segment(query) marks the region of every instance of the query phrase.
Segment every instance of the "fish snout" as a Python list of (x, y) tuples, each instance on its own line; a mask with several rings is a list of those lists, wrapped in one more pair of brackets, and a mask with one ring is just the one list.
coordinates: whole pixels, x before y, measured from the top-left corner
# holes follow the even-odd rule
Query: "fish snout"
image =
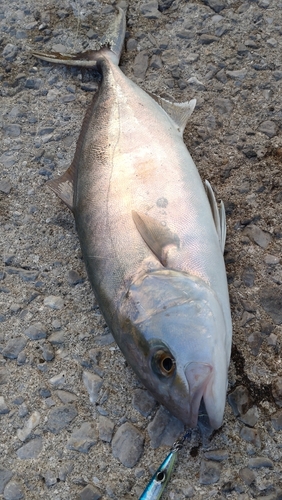
[(196, 427), (198, 419), (198, 414), (201, 401), (210, 382), (213, 377), (213, 366), (207, 363), (199, 362), (190, 362), (185, 369), (185, 375), (189, 386), (190, 412), (190, 417), (189, 422), (191, 427)]

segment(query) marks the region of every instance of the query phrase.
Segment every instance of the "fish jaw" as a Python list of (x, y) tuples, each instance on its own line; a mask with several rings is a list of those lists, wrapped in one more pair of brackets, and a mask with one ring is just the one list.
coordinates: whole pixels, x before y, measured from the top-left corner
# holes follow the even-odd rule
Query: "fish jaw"
[(161, 270), (148, 273), (139, 279), (129, 287), (120, 309), (124, 315), (122, 320), (123, 338), (116, 337), (121, 349), (137, 375), (158, 401), (171, 411), (175, 416), (191, 427), (196, 427), (200, 403), (203, 397), (211, 426), (216, 429), (221, 426), (225, 406), (227, 382), (227, 374), (230, 356), (229, 342), (227, 337), (231, 334), (226, 326), (222, 309), (215, 294), (206, 283), (197, 277), (171, 270)]

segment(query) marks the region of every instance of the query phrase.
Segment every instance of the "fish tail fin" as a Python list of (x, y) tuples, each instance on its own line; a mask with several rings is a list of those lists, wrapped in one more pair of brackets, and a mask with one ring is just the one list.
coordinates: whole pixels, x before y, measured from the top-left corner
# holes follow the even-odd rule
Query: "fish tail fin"
[(100, 49), (96, 50), (87, 50), (87, 51), (75, 54), (62, 54), (58, 52), (45, 53), (33, 51), (33, 55), (38, 58), (50, 62), (72, 66), (76, 66), (90, 68), (96, 68), (97, 61), (102, 55), (109, 59), (115, 64), (118, 65), (122, 51), (126, 27), (126, 16), (124, 10), (117, 6), (117, 12), (115, 20), (108, 32), (103, 37), (100, 44)]

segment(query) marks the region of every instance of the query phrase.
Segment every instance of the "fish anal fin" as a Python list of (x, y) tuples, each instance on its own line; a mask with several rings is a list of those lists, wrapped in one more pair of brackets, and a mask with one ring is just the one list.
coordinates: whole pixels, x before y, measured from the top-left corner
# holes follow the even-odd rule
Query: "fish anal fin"
[(47, 187), (54, 191), (57, 196), (67, 205), (69, 209), (73, 211), (74, 185), (74, 173), (75, 169), (73, 163), (61, 176), (56, 179), (53, 179), (47, 182)]
[(132, 217), (138, 231), (143, 239), (147, 245), (156, 256), (162, 264), (163, 266), (167, 266), (167, 258), (169, 251), (173, 248), (179, 249), (180, 245), (179, 237), (168, 228), (155, 219), (147, 215), (138, 213), (136, 211), (132, 211)]
[(210, 205), (213, 217), (221, 248), (223, 253), (224, 251), (226, 236), (226, 218), (224, 205), (222, 200), (219, 207), (218, 206), (213, 190), (209, 182), (205, 179), (205, 187), (207, 195)]
[(156, 95), (148, 92), (148, 93), (164, 110), (170, 117), (174, 123), (177, 129), (182, 135), (188, 120), (190, 117), (196, 105), (196, 98), (189, 101), (180, 103), (172, 102)]

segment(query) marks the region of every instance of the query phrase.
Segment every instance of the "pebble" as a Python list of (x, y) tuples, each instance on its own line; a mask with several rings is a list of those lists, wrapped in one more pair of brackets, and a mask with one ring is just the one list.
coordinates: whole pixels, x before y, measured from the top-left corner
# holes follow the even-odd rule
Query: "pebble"
[(35, 428), (39, 425), (41, 418), (40, 414), (38, 411), (34, 411), (36, 412), (33, 412), (28, 420), (25, 424), (23, 428), (18, 430), (17, 433), (18, 438), (23, 442), (27, 440), (31, 435), (34, 428)]
[(112, 452), (114, 457), (118, 459), (124, 466), (130, 468), (134, 467), (139, 460), (143, 452), (144, 446), (144, 437), (141, 431), (128, 422), (126, 422), (119, 427), (113, 438), (112, 443)]
[(114, 423), (108, 418), (106, 416), (100, 415), (99, 418), (98, 431), (99, 429), (99, 438), (103, 441), (111, 443), (114, 427)]
[(43, 359), (48, 362), (53, 360), (55, 356), (55, 353), (53, 348), (52, 345), (46, 342), (41, 347), (42, 351)]
[(47, 487), (51, 487), (57, 483), (57, 477), (55, 473), (51, 470), (47, 470), (43, 475), (45, 482), (45, 483)]
[(138, 43), (136, 39), (130, 38), (129, 38), (126, 43), (127, 52), (128, 51), (133, 51), (137, 49)]
[(258, 332), (253, 332), (248, 336), (247, 340), (251, 350), (251, 353), (255, 356), (257, 356), (259, 354), (260, 348), (262, 344), (263, 340), (263, 336)]
[(221, 12), (227, 5), (225, 1), (223, 0), (204, 0), (204, 3), (210, 7), (213, 10), (217, 13)]
[(248, 462), (248, 467), (252, 469), (258, 469), (264, 467), (273, 469), (273, 463), (269, 458), (265, 457), (253, 457), (255, 458), (251, 458)]
[(94, 404), (96, 403), (99, 397), (99, 393), (102, 386), (103, 382), (102, 378), (95, 374), (87, 371), (84, 371), (82, 377), (84, 385), (88, 392), (90, 401), (93, 405)]
[(223, 449), (219, 449), (215, 450), (211, 450), (204, 453), (206, 459), (220, 462), (228, 459), (229, 455), (228, 451)]
[(5, 414), (10, 412), (10, 409), (9, 409), (3, 396), (0, 396), (0, 415)]
[(78, 272), (74, 270), (70, 270), (67, 277), (69, 285), (74, 286), (78, 284), (83, 282), (84, 280), (84, 279)]
[(28, 410), (28, 409), (25, 403), (24, 403), (20, 405), (18, 412), (18, 414), (20, 418), (24, 418), (29, 413)]
[(244, 80), (247, 74), (247, 70), (245, 69), (239, 69), (241, 70), (226, 71), (226, 75), (230, 77), (231, 79), (238, 80)]
[(199, 38), (199, 43), (203, 45), (209, 45), (213, 43), (218, 41), (220, 39), (217, 36), (209, 34), (201, 34)]
[(141, 389), (135, 389), (133, 393), (132, 404), (135, 409), (142, 415), (147, 418), (153, 410), (156, 406), (157, 402), (156, 401), (153, 397), (148, 391)]
[(59, 470), (58, 476), (61, 482), (62, 481), (66, 481), (67, 476), (72, 472), (74, 465), (70, 462), (61, 466)]
[(282, 430), (282, 410), (279, 410), (271, 416), (271, 421), (273, 426), (276, 431), (278, 431)]
[(278, 325), (282, 324), (282, 294), (281, 287), (274, 285), (267, 285), (262, 288), (260, 298), (260, 302), (263, 308), (270, 316), (274, 322), (274, 323)]
[(254, 285), (255, 275), (255, 271), (253, 267), (254, 266), (246, 266), (248, 267), (244, 268), (241, 276), (243, 282), (245, 286), (249, 287), (253, 287)]
[(59, 434), (64, 428), (68, 426), (77, 415), (78, 414), (76, 408), (72, 405), (63, 405), (58, 407), (52, 408), (49, 413), (47, 424), (47, 429), (54, 434)]
[(14, 61), (16, 57), (18, 52), (18, 48), (17, 46), (10, 43), (8, 43), (4, 48), (2, 54), (5, 60), (10, 62)]
[(220, 478), (221, 470), (222, 468), (220, 463), (217, 463), (213, 461), (207, 460), (203, 460), (201, 461), (200, 472), (199, 483), (205, 485), (213, 484), (218, 482)]
[[(57, 390), (53, 392), (64, 404), (67, 404), (72, 403), (78, 400), (78, 397), (74, 394), (70, 392), (62, 390)], [(50, 393), (49, 395), (51, 395)]]
[(233, 109), (233, 105), (231, 100), (227, 98), (215, 98), (214, 103), (214, 104), (216, 111), (222, 115), (230, 115)]
[(3, 494), (4, 489), (6, 485), (10, 480), (13, 477), (14, 473), (8, 469), (0, 468), (0, 494)]
[(268, 246), (272, 239), (271, 235), (268, 233), (260, 229), (258, 226), (250, 224), (250, 225), (246, 226), (243, 231), (243, 234), (248, 236), (251, 240), (264, 249)]
[(158, 3), (158, 7), (161, 12), (163, 12), (165, 10), (169, 9), (175, 0), (159, 0)]
[(258, 448), (261, 448), (261, 439), (259, 430), (251, 428), (245, 426), (241, 429), (240, 433), (240, 437), (246, 441), (252, 444)]
[(16, 359), (21, 351), (25, 348), (27, 341), (24, 337), (17, 337), (9, 340), (7, 344), (2, 351), (2, 355), (5, 357), (12, 359)]
[(148, 66), (149, 59), (148, 55), (146, 51), (140, 51), (135, 58), (133, 66), (133, 71), (135, 78), (137, 78), (141, 80), (144, 80)]
[(51, 296), (46, 297), (44, 300), (44, 305), (49, 307), (52, 309), (59, 310), (63, 308), (64, 306), (64, 302), (62, 298), (60, 297), (51, 295)]
[(10, 182), (3, 179), (0, 182), (0, 191), (5, 194), (9, 194), (12, 188), (12, 184)]
[(150, 444), (154, 449), (160, 446), (172, 446), (174, 442), (180, 435), (184, 433), (184, 426), (182, 422), (175, 417), (167, 410), (162, 406), (161, 406), (157, 412), (153, 420), (149, 423), (148, 428), (148, 432), (150, 439)]
[(59, 330), (59, 331), (54, 332), (48, 337), (48, 341), (52, 344), (56, 345), (60, 345), (60, 344), (64, 343), (65, 338), (65, 333), (63, 330)]
[(0, 368), (0, 385), (3, 385), (7, 383), (8, 382), (9, 374), (9, 373), (5, 367), (1, 367), (3, 368)]
[(79, 494), (79, 499), (82, 500), (98, 500), (100, 499), (102, 495), (101, 494), (97, 488), (90, 484), (88, 484)]
[(36, 323), (36, 324), (29, 326), (24, 332), (24, 334), (32, 340), (37, 340), (46, 338), (46, 332), (42, 324), (40, 323)]
[(43, 441), (41, 437), (37, 437), (37, 438), (31, 440), (16, 451), (17, 455), (21, 460), (31, 459), (33, 459), (37, 458), (41, 451), (43, 446)]
[(65, 372), (61, 372), (60, 374), (56, 375), (53, 377), (49, 379), (49, 383), (54, 387), (60, 386), (60, 385), (64, 384), (66, 380), (65, 379)]
[(231, 392), (228, 396), (228, 401), (232, 409), (234, 414), (236, 417), (240, 415), (244, 414), (247, 412), (251, 405), (251, 398), (248, 389), (245, 387), (240, 385), (236, 387), (234, 391)]
[(92, 422), (84, 422), (80, 428), (76, 428), (71, 435), (71, 436), (67, 443), (67, 448), (73, 450), (83, 453), (88, 453), (90, 448), (97, 443), (98, 433), (96, 428)]
[(270, 254), (266, 254), (264, 257), (264, 262), (268, 265), (276, 265), (280, 262), (280, 258), (276, 256)]
[(158, 1), (156, 0), (152, 0), (146, 3), (142, 4), (141, 3), (140, 10), (141, 14), (145, 17), (149, 19), (157, 19), (161, 17), (161, 13), (158, 9)]
[(272, 382), (272, 394), (274, 399), (277, 406), (281, 408), (282, 406), (282, 377), (276, 377)]
[(250, 427), (254, 427), (258, 421), (259, 417), (259, 412), (257, 406), (253, 406), (253, 407), (249, 409), (246, 413), (241, 415), (240, 417), (240, 421), (244, 423), (246, 425)]
[(278, 128), (275, 122), (274, 122), (270, 120), (266, 120), (259, 125), (258, 130), (266, 135), (270, 138), (274, 137), (277, 133)]
[(22, 487), (20, 483), (14, 480), (11, 480), (5, 487), (3, 496), (4, 500), (19, 500), (25, 497), (24, 496), (24, 495)]
[(246, 483), (249, 487), (255, 481), (256, 477), (255, 473), (247, 467), (245, 467), (239, 470), (239, 474), (240, 478), (244, 481), (245, 485)]

